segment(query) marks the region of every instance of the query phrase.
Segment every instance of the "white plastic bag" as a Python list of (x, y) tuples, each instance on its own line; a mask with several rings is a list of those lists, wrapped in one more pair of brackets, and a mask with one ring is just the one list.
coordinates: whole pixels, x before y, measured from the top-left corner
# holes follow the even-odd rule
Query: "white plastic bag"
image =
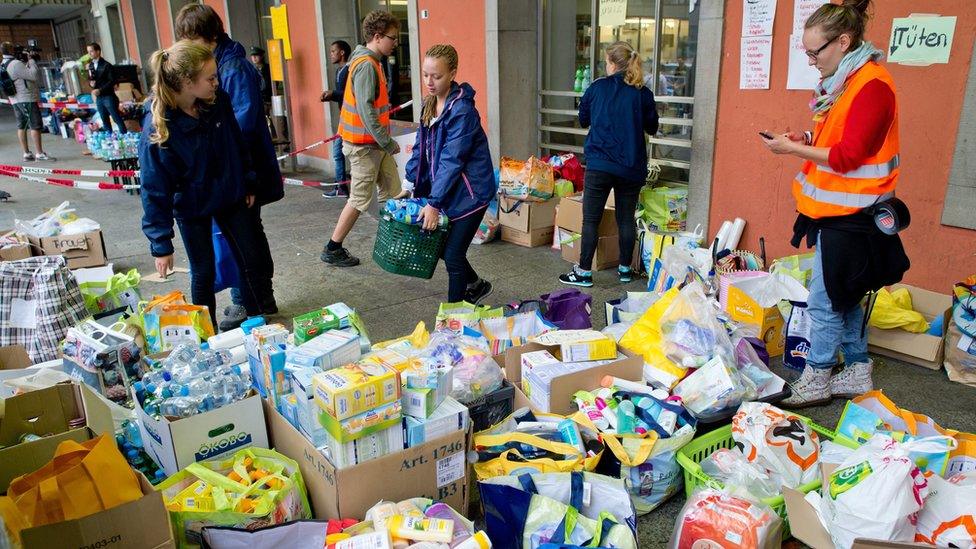
[(705, 295), (702, 286), (698, 283), (692, 283), (683, 288), (662, 316), (661, 321), (661, 331), (664, 337), (666, 355), (677, 364), (685, 368), (701, 367), (717, 355), (725, 364), (734, 365), (736, 361), (732, 345), (724, 326), (717, 318), (717, 310)]
[(843, 549), (850, 549), (856, 537), (888, 541), (913, 542), (916, 534), (915, 520), (929, 491), (927, 480), (909, 456), (907, 447), (884, 435), (875, 435), (846, 459), (830, 476), (821, 496), (812, 491), (805, 497), (817, 511), (830, 533), (836, 547)]
[(742, 404), (732, 420), (732, 435), (737, 445), (748, 460), (782, 476), (783, 484), (792, 489), (816, 480), (820, 473), (819, 466), (819, 437), (809, 426), (798, 417), (766, 403), (748, 402)]
[(702, 471), (712, 479), (723, 484), (723, 491), (735, 496), (756, 500), (775, 497), (781, 494), (782, 478), (778, 473), (768, 470), (754, 463), (749, 462), (741, 452), (736, 449), (718, 449), (701, 462)]
[(934, 475), (927, 476), (930, 492), (918, 517), (916, 542), (928, 543), (941, 547), (953, 547), (961, 549), (976, 549), (976, 470), (946, 479)]

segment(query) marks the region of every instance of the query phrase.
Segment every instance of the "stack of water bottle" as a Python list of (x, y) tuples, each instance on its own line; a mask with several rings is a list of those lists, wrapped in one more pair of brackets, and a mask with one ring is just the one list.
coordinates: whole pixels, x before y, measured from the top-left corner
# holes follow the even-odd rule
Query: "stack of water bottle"
[(86, 143), (90, 152), (96, 157), (105, 160), (115, 160), (133, 158), (138, 157), (138, 149), (140, 134), (136, 133), (100, 132), (94, 132), (87, 138)]
[(249, 370), (234, 363), (231, 351), (226, 349), (212, 350), (205, 343), (200, 346), (192, 344), (180, 344), (164, 359), (153, 364), (153, 368), (142, 376), (142, 380), (134, 384), (136, 395), (144, 411), (154, 417), (166, 416), (182, 418), (209, 411), (232, 403), (245, 397), (251, 386)]
[(144, 451), (138, 423), (128, 418), (122, 424), (121, 428), (116, 434), (116, 441), (120, 451), (125, 456), (128, 463), (135, 469), (139, 471), (154, 485), (166, 479), (166, 474)]
[[(409, 198), (405, 199), (388, 199), (385, 206), (385, 211), (394, 219), (402, 223), (413, 225), (419, 225), (423, 223), (421, 216), (421, 212), (428, 203), (427, 199), (423, 198)], [(446, 215), (442, 213), (439, 216), (438, 227), (446, 227), (448, 224), (448, 219)]]

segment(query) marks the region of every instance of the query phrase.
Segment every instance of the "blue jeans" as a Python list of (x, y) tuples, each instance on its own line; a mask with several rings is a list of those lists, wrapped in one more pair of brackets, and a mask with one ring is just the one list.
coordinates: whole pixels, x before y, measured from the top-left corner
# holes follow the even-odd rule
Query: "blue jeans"
[(96, 98), (96, 104), (97, 110), (105, 126), (105, 131), (113, 132), (113, 122), (118, 128), (118, 132), (125, 133), (126, 129), (125, 125), (119, 110), (119, 99), (114, 93), (106, 96), (100, 96)]
[(815, 254), (813, 271), (810, 283), (807, 311), (810, 319), (810, 349), (806, 364), (815, 369), (827, 369), (837, 365), (837, 350), (841, 349), (846, 365), (868, 361), (866, 330), (862, 332), (865, 310), (860, 304), (842, 313), (834, 311), (825, 287), (823, 272), (819, 234)]
[(347, 178), (345, 164), (345, 158), (342, 151), (343, 143), (342, 138), (338, 138), (332, 142), (332, 152), (335, 169), (335, 178), (336, 182), (345, 181)]

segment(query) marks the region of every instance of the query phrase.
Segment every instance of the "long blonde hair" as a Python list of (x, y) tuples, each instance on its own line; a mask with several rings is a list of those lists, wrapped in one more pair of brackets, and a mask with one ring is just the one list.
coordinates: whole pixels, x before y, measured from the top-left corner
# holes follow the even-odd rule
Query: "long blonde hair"
[[(458, 55), (456, 50), (453, 46), (444, 44), (437, 44), (429, 48), (425, 53), (425, 57), (439, 59), (443, 59), (447, 65), (449, 71), (456, 71), (458, 67)], [(437, 97), (433, 95), (429, 95), (423, 99), (421, 115), (421, 123), (427, 127), (436, 116)]]
[(614, 64), (618, 70), (625, 70), (624, 80), (628, 84), (639, 88), (644, 85), (643, 78), (643, 72), (640, 57), (638, 53), (629, 43), (622, 41), (617, 41), (606, 48), (606, 55), (610, 62)]
[(151, 96), (148, 100), (151, 104), (152, 119), (155, 130), (150, 139), (151, 143), (162, 144), (168, 140), (169, 132), (165, 115), (167, 108), (177, 108), (177, 97), (185, 82), (192, 82), (200, 75), (205, 64), (215, 57), (210, 49), (188, 40), (181, 40), (169, 48), (156, 51), (151, 56), (149, 62), (152, 75)]

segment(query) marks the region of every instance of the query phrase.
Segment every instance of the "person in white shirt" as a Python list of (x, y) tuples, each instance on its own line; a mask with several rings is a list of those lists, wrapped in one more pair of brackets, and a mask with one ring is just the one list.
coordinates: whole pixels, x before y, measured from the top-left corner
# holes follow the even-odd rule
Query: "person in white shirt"
[[(37, 83), (40, 73), (33, 55), (18, 55), (16, 49), (11, 42), (3, 42), (0, 46), (3, 55), (2, 66), (13, 80), (15, 84), (16, 92), (11, 99), (17, 118), (18, 137), (23, 150), (23, 160), (28, 161), (40, 160), (45, 161), (51, 161), (56, 160), (45, 153), (41, 139), (42, 120), (39, 105), (40, 95)], [(27, 136), (29, 131), (36, 155), (29, 147)]]

